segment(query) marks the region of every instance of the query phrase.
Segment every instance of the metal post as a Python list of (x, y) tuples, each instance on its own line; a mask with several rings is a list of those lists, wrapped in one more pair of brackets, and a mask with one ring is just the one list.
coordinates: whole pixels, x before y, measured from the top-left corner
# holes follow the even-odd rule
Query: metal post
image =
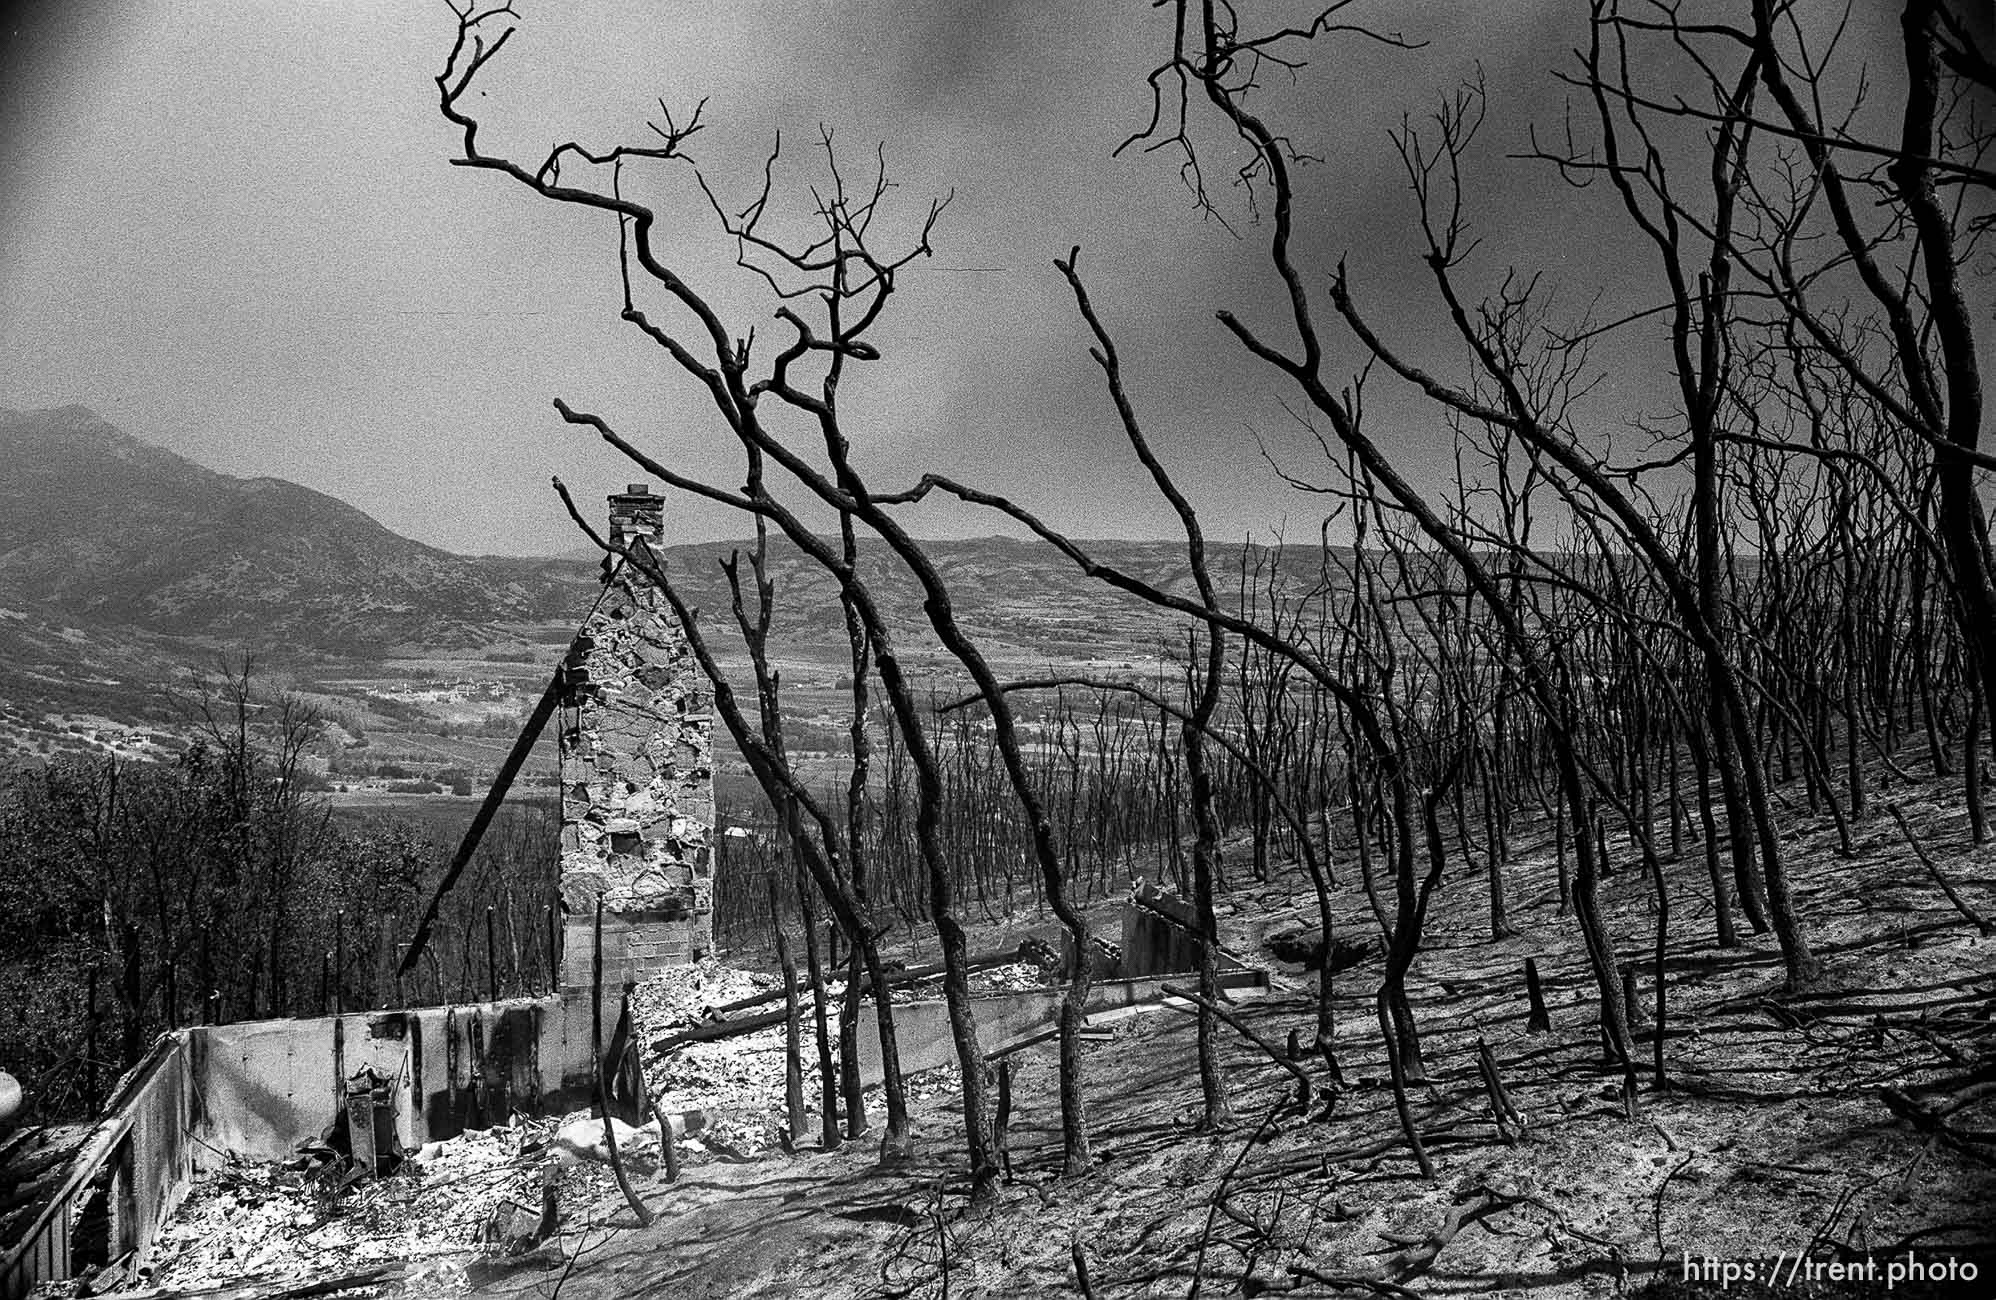
[(497, 1002), (500, 996), (500, 990), (496, 962), (496, 914), (493, 905), (487, 905), (485, 919), (488, 977), (488, 996), (490, 1001)]
[(93, 964), (88, 973), (86, 987), (86, 1035), (84, 1069), (84, 1095), (86, 1113), (93, 1119), (97, 1116), (99, 1098), (97, 1065), (98, 1045), (97, 989), (98, 981), (98, 968)]

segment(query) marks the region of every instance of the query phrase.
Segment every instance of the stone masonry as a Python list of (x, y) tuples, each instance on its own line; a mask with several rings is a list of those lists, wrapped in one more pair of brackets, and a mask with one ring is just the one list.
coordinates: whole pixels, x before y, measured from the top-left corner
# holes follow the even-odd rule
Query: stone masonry
[[(663, 594), (631, 567), (620, 563), (607, 576), (603, 596), (585, 622), (569, 661), (559, 734), (562, 816), (561, 892), (566, 913), (562, 984), (577, 992), (590, 986), (597, 902), (603, 901), (603, 972), (606, 996), (663, 968), (695, 961), (711, 949), (713, 846), (712, 722), (706, 683)], [(656, 545), (662, 536), (663, 500), (641, 483), (609, 497), (611, 539), (627, 547), (641, 537)]]

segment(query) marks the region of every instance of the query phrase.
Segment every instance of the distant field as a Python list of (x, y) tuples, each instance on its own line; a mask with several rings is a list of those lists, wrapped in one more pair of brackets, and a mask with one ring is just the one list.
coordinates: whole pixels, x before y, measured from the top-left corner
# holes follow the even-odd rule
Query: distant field
[[(257, 694), (267, 700), (285, 693), (316, 708), (328, 725), (307, 767), (335, 787), (342, 816), (393, 812), (421, 816), (429, 800), (445, 811), (475, 804), (506, 757), (574, 629), (566, 620), (499, 619), (457, 644), (392, 645), (375, 654), (267, 646), (255, 648)], [(67, 755), (139, 758), (171, 754), (195, 725), (186, 707), (167, 708), (167, 688), (190, 699), (199, 692), (190, 673), (213, 677), (234, 651), (135, 631), (85, 636), (62, 624), (16, 615), (0, 625), (0, 756), (33, 763)], [(1170, 639), (1159, 615), (1090, 590), (1084, 600), (1044, 557), (1009, 544), (960, 545), (947, 567), (965, 597), (961, 614), (1001, 677), (1034, 676), (1053, 670), (1108, 676), (1157, 676)], [(851, 666), (834, 587), (787, 551), (775, 566), (778, 632), (771, 650), (783, 683), (785, 727), (806, 781), (821, 789), (843, 780)], [(890, 605), (912, 616), (898, 647), (919, 692), (947, 700), (970, 692), (967, 674), (923, 629), (915, 592), (895, 566), (883, 565), (871, 577)], [(721, 804), (761, 801), (726, 735), (719, 735), (715, 755)], [(516, 797), (549, 797), (558, 771), (552, 734), (533, 750), (516, 782)], [(713, 648), (728, 676), (739, 685), (750, 676), (745, 652), (724, 618), (707, 621)], [(713, 586), (711, 556), (687, 553), (684, 566), (700, 607), (725, 611), (725, 589)], [(469, 791), (471, 796), (391, 795), (382, 787), (416, 781)], [(1170, 548), (1134, 544), (1136, 564), (1168, 576)], [(1041, 700), (1024, 695), (1013, 702), (1024, 720), (1039, 712)]]
[[(334, 815), (344, 821), (356, 823), (392, 819), (409, 824), (427, 837), (442, 843), (455, 844), (463, 837), (480, 803), (480, 798), (443, 795), (389, 795), (376, 792), (326, 795)], [(543, 797), (510, 798), (502, 814), (555, 806), (556, 800)]]
[[(486, 792), (481, 787), (471, 797), (442, 794), (395, 795), (379, 791), (332, 792), (324, 795), (335, 816), (350, 823), (391, 818), (411, 823), (433, 837), (455, 842), (469, 825)], [(717, 803), (725, 809), (759, 799), (760, 791), (753, 779), (744, 773), (722, 771), (715, 776)], [(555, 808), (559, 802), (549, 790), (525, 791), (517, 789), (509, 794), (501, 813), (502, 817), (514, 809)], [(838, 773), (828, 767), (821, 777), (826, 784), (838, 778)]]
[[(439, 735), (409, 728), (405, 730), (369, 732), (371, 756), (378, 762), (393, 759), (407, 759), (426, 767), (466, 767), (476, 775), (489, 775), (497, 769), (511, 749), (515, 737)], [(527, 760), (526, 771), (553, 772), (557, 757), (552, 738), (548, 737), (538, 744)], [(352, 758), (362, 759), (361, 751), (352, 751)]]

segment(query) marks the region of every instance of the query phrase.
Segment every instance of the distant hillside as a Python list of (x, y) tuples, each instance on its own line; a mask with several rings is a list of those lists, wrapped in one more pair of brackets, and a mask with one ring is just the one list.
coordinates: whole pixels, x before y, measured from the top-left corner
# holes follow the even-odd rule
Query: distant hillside
[[(1001, 537), (925, 542), (925, 550), (949, 589), (959, 620), (984, 644), (1064, 659), (1136, 645), (1155, 650), (1176, 621), (1081, 574), (1071, 562), (1043, 544)], [(835, 580), (787, 540), (772, 538), (769, 565), (775, 586), (774, 632), (784, 639), (805, 643), (845, 642), (846, 633)], [(670, 575), (701, 613), (703, 626), (725, 635), (732, 627), (731, 592), (719, 562), (739, 548), (746, 582), (748, 542), (680, 544), (663, 550)], [(901, 635), (915, 645), (931, 642), (920, 585), (883, 541), (874, 538), (861, 545), (859, 573)], [(1111, 541), (1087, 543), (1092, 553), (1159, 586), (1191, 597), (1194, 593), (1183, 543)], [(1223, 553), (1215, 563), (1234, 564), (1234, 554)]]
[[(276, 478), (241, 479), (217, 473), (121, 431), (81, 406), (29, 412), (0, 410), (0, 454), (10, 471), (0, 482), (0, 604), (36, 617), (110, 625), (129, 631), (233, 643), (246, 635), (299, 652), (370, 656), (401, 648), (470, 645), (488, 639), (494, 627), (577, 618), (593, 593), (600, 567), (583, 551), (546, 559), (461, 556), (408, 540), (334, 497)], [(1003, 638), (1063, 644), (1129, 604), (1043, 545), (995, 537), (931, 543), (929, 550), (971, 624)], [(780, 538), (771, 544), (779, 631), (814, 638), (844, 638), (834, 581)], [(724, 636), (731, 625), (728, 588), (718, 560), (747, 543), (723, 542), (669, 546), (665, 557), (713, 631)], [(1192, 591), (1182, 544), (1172, 542), (1091, 542), (1100, 555), (1177, 591)], [(891, 612), (912, 628), (921, 624), (920, 588), (880, 541), (864, 548), (861, 571)], [(1215, 563), (1225, 570), (1236, 557), (1223, 551)]]
[[(566, 638), (600, 590), (600, 558), (582, 551), (544, 559), (459, 556), (403, 538), (339, 499), (276, 478), (240, 479), (212, 471), (115, 428), (82, 407), (28, 412), (0, 410), (0, 724), (0, 754), (102, 730), (93, 719), (151, 727), (172, 722), (171, 685), (244, 651), (374, 736), (400, 766), (459, 749), (430, 742), (475, 727), (506, 729), (487, 715), (531, 703)], [(1119, 595), (1039, 543), (997, 537), (926, 544), (951, 591), (959, 619), (1004, 673), (1033, 672), (1046, 665), (1129, 665), (1180, 649), (1186, 622)], [(800, 709), (838, 697), (833, 684), (846, 670), (846, 632), (834, 581), (786, 541), (772, 541), (770, 563), (776, 587), (776, 652)], [(910, 668), (937, 681), (962, 677), (929, 628), (918, 583), (878, 539), (863, 545), (860, 571), (885, 610)], [(664, 558), (726, 663), (741, 656), (720, 559), (747, 543), (717, 542), (666, 547)], [(1098, 557), (1188, 597), (1194, 592), (1182, 542), (1088, 542)], [(474, 709), (437, 683), (491, 683), (505, 702)], [(1216, 579), (1231, 594), (1239, 548), (1214, 548)]]
[(58, 611), (66, 618), (170, 635), (235, 641), (246, 634), (308, 652), (381, 652), (392, 646), (463, 643), (498, 622), (550, 618), (574, 608), (589, 584), (586, 566), (455, 555), (405, 539), (333, 497), (275, 478), (242, 479), (216, 473), (122, 432), (82, 407), (27, 412), (0, 410), (0, 456), (9, 471), (0, 481), (0, 603), (30, 612)]

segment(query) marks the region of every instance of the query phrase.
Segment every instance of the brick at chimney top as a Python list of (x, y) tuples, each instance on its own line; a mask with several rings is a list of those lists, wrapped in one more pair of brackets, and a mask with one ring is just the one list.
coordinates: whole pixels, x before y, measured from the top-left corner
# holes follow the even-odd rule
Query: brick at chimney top
[(625, 492), (612, 494), (608, 497), (611, 540), (617, 546), (628, 547), (640, 538), (655, 546), (662, 543), (664, 498), (650, 492), (648, 483), (629, 484)]

